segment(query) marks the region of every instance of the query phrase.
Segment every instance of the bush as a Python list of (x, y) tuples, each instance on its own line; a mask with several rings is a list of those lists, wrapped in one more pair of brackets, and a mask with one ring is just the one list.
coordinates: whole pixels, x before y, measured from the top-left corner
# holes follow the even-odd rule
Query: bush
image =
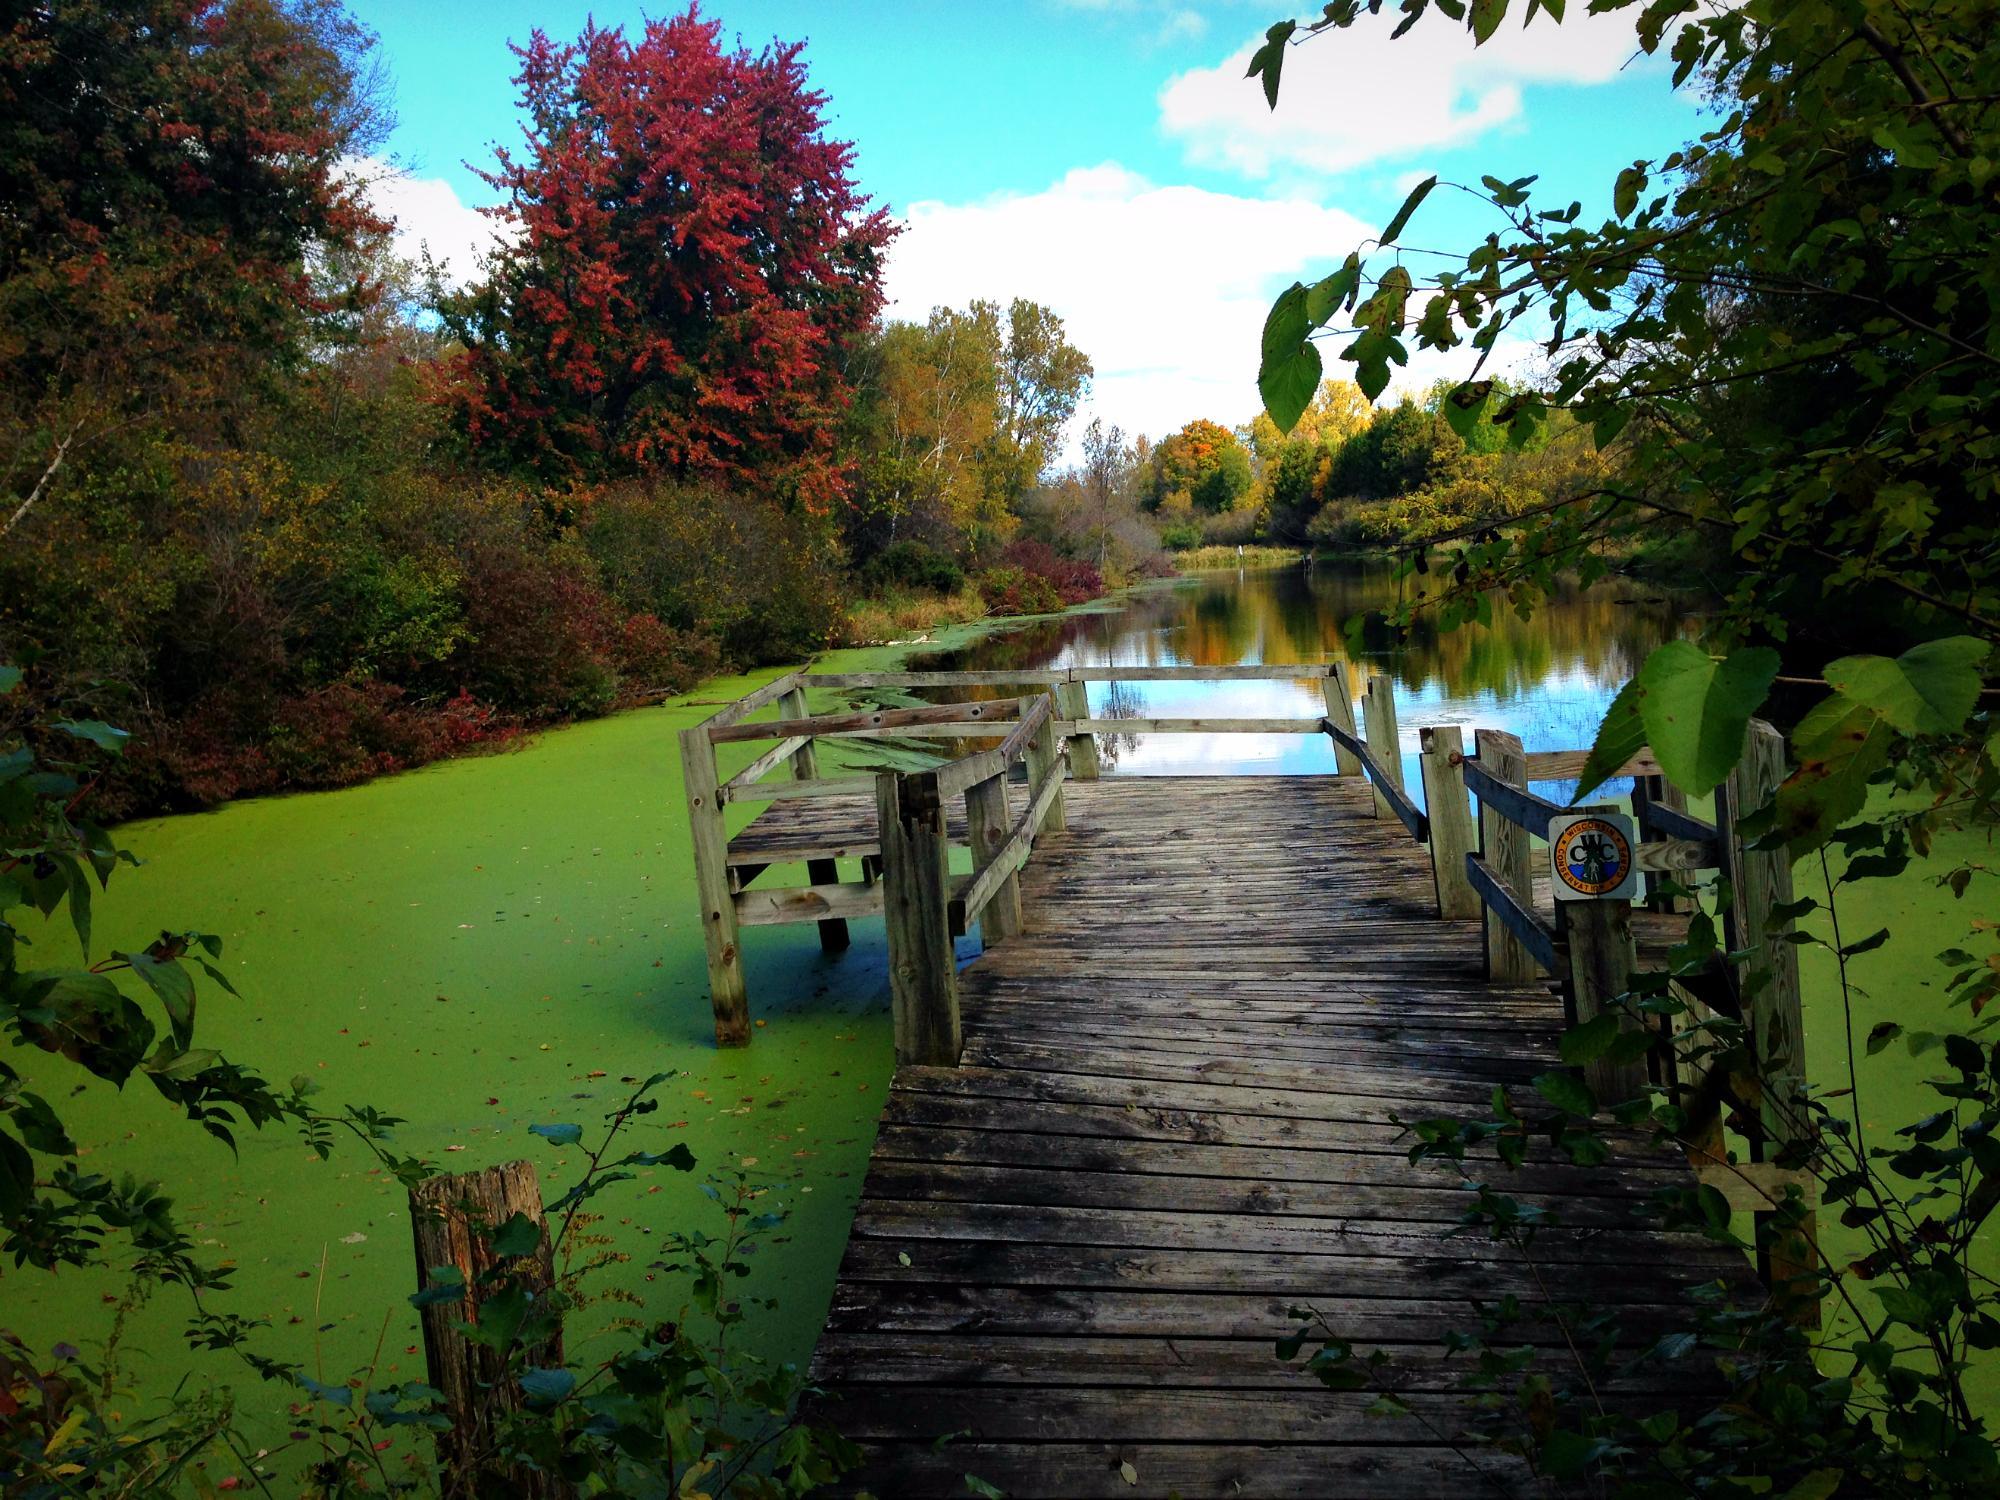
[(1103, 579), (1097, 568), (1088, 563), (1064, 557), (1046, 542), (1023, 539), (1011, 543), (999, 553), (999, 562), (1002, 569), (1016, 569), (1046, 581), (1062, 605), (1081, 603), (1100, 596), (1104, 591)]
[(1064, 601), (1052, 581), (1038, 574), (1013, 566), (1001, 566), (982, 572), (975, 580), (990, 612), (995, 615), (1010, 616), (1052, 613), (1062, 609)]
[(938, 550), (915, 541), (899, 541), (886, 548), (863, 567), (860, 574), (861, 583), (871, 592), (880, 593), (898, 590), (920, 591), (949, 596), (958, 593), (965, 584), (965, 572), (954, 559)]
[(1163, 526), (1160, 535), (1161, 544), (1171, 550), (1181, 551), (1204, 545), (1203, 527), (1193, 522), (1178, 522)]
[(1255, 509), (1242, 508), (1205, 517), (1201, 524), (1201, 540), (1204, 545), (1233, 546), (1251, 543), (1259, 532), (1259, 514)]

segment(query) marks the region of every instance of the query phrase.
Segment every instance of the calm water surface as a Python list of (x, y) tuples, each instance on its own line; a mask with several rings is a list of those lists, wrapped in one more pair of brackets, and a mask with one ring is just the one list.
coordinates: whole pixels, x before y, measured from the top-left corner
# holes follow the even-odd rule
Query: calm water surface
[[(1322, 564), (1315, 567), (1208, 573), (1124, 596), (1113, 609), (1034, 624), (913, 663), (919, 668), (990, 669), (1057, 667), (1282, 664), (1346, 661), (1357, 693), (1367, 672), (1388, 673), (1395, 682), (1407, 786), (1421, 786), (1415, 763), (1418, 728), (1442, 724), (1518, 733), (1528, 751), (1587, 748), (1610, 698), (1655, 645), (1682, 632), (1691, 618), (1685, 606), (1651, 588), (1613, 580), (1559, 594), (1524, 622), (1497, 600), (1493, 623), (1441, 633), (1421, 622), (1400, 637), (1381, 620), (1400, 588), (1387, 565)], [(1334, 760), (1325, 735), (1101, 735), (1105, 768), (1128, 774), (1331, 772)], [(1324, 711), (1318, 682), (1094, 683), (1088, 688), (1093, 717), (1313, 717)]]

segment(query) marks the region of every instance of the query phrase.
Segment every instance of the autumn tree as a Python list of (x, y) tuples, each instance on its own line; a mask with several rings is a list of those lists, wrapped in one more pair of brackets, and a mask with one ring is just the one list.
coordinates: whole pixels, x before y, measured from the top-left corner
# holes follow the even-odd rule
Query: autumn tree
[(835, 453), (836, 426), (850, 398), (841, 355), (869, 326), (880, 303), (880, 260), (894, 230), (882, 210), (870, 211), (851, 174), (853, 150), (824, 131), (825, 96), (809, 88), (799, 44), (773, 44), (760, 53), (722, 47), (719, 26), (695, 10), (647, 23), (638, 38), (590, 25), (574, 45), (558, 45), (539, 29), (517, 53), (527, 136), (522, 150), (501, 150), (487, 180), (506, 195), (498, 214), (508, 231), (479, 284), (441, 303), (445, 324), (464, 346), (438, 391), (474, 451), (555, 484), (647, 471), (773, 490), (812, 512), (829, 510), (849, 484)]
[(343, 332), (370, 307), (377, 290), (364, 261), (349, 254), (387, 233), (343, 163), (377, 145), (388, 128), (370, 61), (373, 38), (329, 0), (78, 0), (78, 4), (9, 6), (0, 25), (0, 280), (0, 474), (8, 495), (0, 536), (20, 526), (96, 439), (171, 414), (185, 436), (199, 432), (212, 413)]
[[(1014, 298), (1008, 309), (1001, 338), (998, 377), (1000, 428), (1006, 444), (1002, 456), (1007, 471), (1003, 480), (1015, 498), (1033, 484), (1061, 453), (1064, 434), (1095, 371), (1088, 356), (1068, 342), (1064, 323), (1051, 309), (1026, 299)], [(998, 306), (979, 301), (973, 305), (975, 315), (1000, 323)]]
[(1233, 432), (1210, 419), (1196, 418), (1159, 443), (1153, 451), (1145, 503), (1152, 509), (1180, 515), (1194, 509), (1216, 514), (1233, 508), (1251, 487), (1252, 475), (1249, 452)]

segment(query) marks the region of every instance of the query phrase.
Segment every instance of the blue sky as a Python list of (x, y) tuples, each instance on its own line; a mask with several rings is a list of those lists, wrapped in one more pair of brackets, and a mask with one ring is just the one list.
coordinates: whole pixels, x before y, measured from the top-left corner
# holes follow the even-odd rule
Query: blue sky
[[(702, 8), (749, 44), (804, 38), (813, 84), (829, 95), (832, 129), (856, 144), (862, 187), (909, 224), (888, 268), (893, 314), (920, 317), (935, 303), (1025, 294), (1056, 307), (1099, 368), (1091, 409), (1131, 431), (1158, 436), (1196, 415), (1235, 423), (1253, 412), (1256, 339), (1268, 298), (1293, 279), (1321, 273), (1391, 215), (1414, 179), (1435, 171), (1448, 181), (1539, 174), (1553, 206), (1575, 198), (1601, 213), (1615, 172), (1636, 158), (1662, 156), (1700, 130), (1699, 116), (1651, 60), (1637, 60), (1628, 17), (1574, 18), (1564, 27), (1511, 25), (1482, 50), (1438, 16), (1393, 44), (1383, 23), (1320, 39), (1289, 54), (1284, 97), (1274, 117), (1243, 72), (1245, 53), (1284, 5), (1105, 0), (1038, 0), (970, 5), (735, 0)], [(518, 138), (508, 45), (535, 27), (572, 37), (593, 14), (601, 25), (641, 25), (638, 7), (517, 0), (350, 0), (351, 10), (380, 34), (400, 121), (391, 146), (404, 177), (377, 190), (408, 236), (469, 265), (465, 248), (482, 229), (468, 209), (492, 197), (468, 166)], [(1463, 252), (1493, 224), (1489, 211), (1467, 196), (1440, 191), (1427, 202), (1410, 242)], [(1447, 367), (1419, 356), (1409, 378), (1421, 384)]]

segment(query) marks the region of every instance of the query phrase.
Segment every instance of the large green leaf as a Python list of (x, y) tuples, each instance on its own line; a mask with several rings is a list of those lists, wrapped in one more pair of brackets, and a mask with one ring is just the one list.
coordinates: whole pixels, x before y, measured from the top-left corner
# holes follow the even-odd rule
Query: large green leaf
[(1893, 728), (1907, 734), (1947, 734), (1961, 729), (1976, 705), (1982, 684), (1981, 669), (1990, 650), (1986, 642), (1974, 637), (1960, 636), (1926, 642), (1896, 658), (1862, 655), (1841, 658), (1829, 664), (1824, 675), (1829, 685), (1849, 700), (1864, 705), (1880, 714)]
[(1841, 825), (1861, 811), (1866, 799), (1869, 778), (1886, 765), (1896, 733), (1878, 711), (1836, 693), (1815, 706), (1794, 729), (1790, 740), (1796, 767), (1777, 791), (1774, 832), (1783, 837), (1794, 856), (1822, 845)]
[(1610, 704), (1600, 725), (1571, 804), (1575, 805), (1611, 777), (1646, 745), (1646, 729), (1639, 711), (1639, 680), (1635, 678), (1626, 683)]
[(1691, 641), (1677, 640), (1654, 649), (1638, 675), (1639, 710), (1649, 743), (1666, 776), (1690, 795), (1708, 792), (1722, 783), (1742, 756), (1749, 720), (1764, 701), (1780, 664), (1777, 653), (1767, 648), (1740, 648), (1719, 661)]
[(1438, 178), (1434, 173), (1422, 181), (1411, 191), (1380, 237), (1380, 243), (1386, 245), (1394, 242), (1407, 225), (1414, 213), (1437, 184)]
[(1259, 388), (1268, 414), (1281, 431), (1290, 433), (1317, 391), (1322, 371), (1322, 361), (1318, 350), (1309, 340), (1308, 292), (1303, 285), (1295, 283), (1276, 299), (1267, 317), (1262, 337)]

